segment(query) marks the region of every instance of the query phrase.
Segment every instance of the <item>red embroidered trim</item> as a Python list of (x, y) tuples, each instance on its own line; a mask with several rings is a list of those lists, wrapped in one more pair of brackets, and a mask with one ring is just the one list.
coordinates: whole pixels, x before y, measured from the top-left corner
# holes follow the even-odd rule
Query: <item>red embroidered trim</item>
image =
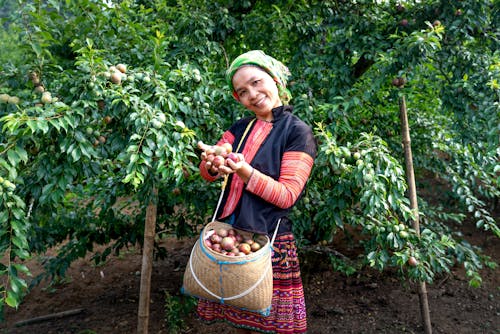
[[(254, 127), (248, 137), (242, 152), (245, 157), (245, 160), (249, 163), (253, 160), (258, 150), (273, 128), (273, 124), (265, 121), (257, 120)], [(233, 173), (233, 179), (231, 183), (227, 200), (222, 213), (221, 218), (224, 218), (230, 215), (234, 210), (240, 198), (245, 185), (242, 179), (237, 175)]]

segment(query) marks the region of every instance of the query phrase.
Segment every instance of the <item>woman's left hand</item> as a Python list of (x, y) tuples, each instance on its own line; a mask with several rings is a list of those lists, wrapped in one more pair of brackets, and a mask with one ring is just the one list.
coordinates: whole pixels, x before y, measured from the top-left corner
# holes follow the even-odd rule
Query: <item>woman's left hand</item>
[(243, 155), (238, 153), (236, 159), (227, 158), (224, 166), (219, 166), (219, 173), (224, 174), (230, 174), (235, 173), (246, 183), (248, 182), (253, 172), (254, 168), (250, 164), (246, 162)]
[(224, 165), (219, 167), (219, 173), (223, 174), (224, 175), (228, 175), (234, 173), (236, 173), (246, 165), (248, 165), (245, 160), (243, 154), (239, 153), (235, 154), (230, 157), (225, 158), (225, 163)]

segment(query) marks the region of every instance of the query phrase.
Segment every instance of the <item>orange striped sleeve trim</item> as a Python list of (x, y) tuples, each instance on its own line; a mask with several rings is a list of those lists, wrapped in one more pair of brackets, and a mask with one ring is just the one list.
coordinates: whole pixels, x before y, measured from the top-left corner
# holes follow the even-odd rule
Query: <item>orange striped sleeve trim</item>
[(283, 209), (291, 207), (296, 201), (304, 188), (308, 178), (311, 172), (314, 160), (311, 156), (303, 152), (291, 151), (284, 153), (280, 170), (280, 176), (277, 181), (266, 175), (255, 170), (247, 185), (246, 189), (251, 192), (278, 207)]

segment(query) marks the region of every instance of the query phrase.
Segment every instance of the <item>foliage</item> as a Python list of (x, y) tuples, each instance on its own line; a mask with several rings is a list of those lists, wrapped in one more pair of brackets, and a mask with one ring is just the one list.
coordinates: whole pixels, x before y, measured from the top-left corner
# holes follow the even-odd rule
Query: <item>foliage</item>
[(190, 314), (195, 307), (197, 302), (196, 298), (188, 296), (174, 296), (167, 292), (165, 292), (165, 322), (167, 325), (167, 330), (169, 334), (174, 334), (181, 333), (182, 328), (184, 328), (184, 321), (186, 317)]
[[(463, 265), (473, 285), (480, 285), (482, 267), (496, 265), (460, 234), (460, 225), (471, 221), (486, 232), (500, 237), (492, 206), (499, 201), (499, 135), (500, 95), (499, 10), (493, 1), (332, 1), (193, 1), (125, 0), (121, 1), (69, 0), (63, 2), (2, 0), (1, 24), (5, 27), (0, 40), (0, 218), (0, 248), (3, 259), (0, 270), (3, 279), (1, 304), (17, 308), (28, 288), (29, 269), (23, 263), (31, 257), (57, 245), (58, 255), (46, 262), (47, 276), (62, 277), (72, 261), (90, 252), (98, 264), (111, 253), (142, 241), (145, 207), (155, 199), (150, 190), (158, 189), (158, 237), (191, 235), (208, 219), (216, 203), (219, 184), (206, 185), (198, 175), (196, 141), (214, 142), (232, 122), (247, 113), (231, 99), (223, 74), (230, 60), (247, 49), (261, 49), (287, 63), (294, 75), (290, 84), (296, 114), (314, 127), (320, 149), (307, 190), (293, 212), (295, 233), (301, 245), (330, 244), (342, 238), (364, 249), (345, 265), (330, 256), (331, 264), (349, 274), (361, 265), (399, 268), (404, 277), (431, 282), (434, 277), (458, 264)], [(447, 187), (439, 203), (419, 196), (420, 231), (413, 230), (414, 213), (409, 204), (400, 135), (399, 103), (404, 96), (408, 107), (415, 170), (419, 187), (430, 174)], [(406, 265), (411, 256), (419, 259), (416, 267)], [(93, 250), (96, 244), (108, 246), (101, 254)], [(125, 73), (116, 73), (120, 64), (126, 65)], [(165, 250), (156, 249), (157, 256), (165, 256)]]

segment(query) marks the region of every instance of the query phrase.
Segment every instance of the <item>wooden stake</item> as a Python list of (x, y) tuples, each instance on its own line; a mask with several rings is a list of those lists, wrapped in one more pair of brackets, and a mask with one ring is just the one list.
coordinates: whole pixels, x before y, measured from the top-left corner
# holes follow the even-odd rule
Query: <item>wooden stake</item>
[(140, 293), (139, 301), (137, 334), (147, 334), (148, 332), (151, 282), (151, 277), (153, 261), (154, 240), (156, 223), (158, 190), (153, 186), (153, 197), (146, 209), (145, 224), (144, 239), (141, 274)]
[[(404, 149), (407, 181), (409, 188), (410, 206), (415, 214), (415, 218), (412, 222), (412, 226), (420, 237), (419, 218), (418, 205), (412, 157), (410, 134), (409, 130), (406, 103), (404, 95), (402, 95), (399, 102), (402, 137), (402, 141)], [(432, 334), (432, 328), (428, 303), (428, 297), (425, 282), (419, 282), (418, 287), (418, 292), (420, 304), (420, 310), (424, 325), (425, 334)]]

